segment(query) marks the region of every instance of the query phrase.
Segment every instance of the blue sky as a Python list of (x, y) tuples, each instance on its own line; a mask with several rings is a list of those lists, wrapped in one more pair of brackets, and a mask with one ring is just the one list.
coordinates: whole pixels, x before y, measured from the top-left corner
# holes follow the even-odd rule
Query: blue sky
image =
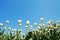
[(22, 20), (22, 24), (21, 28), (23, 29), (23, 33), (25, 33), (25, 24), (26, 20), (30, 20), (30, 24), (33, 24), (35, 22), (39, 23), (40, 22), (40, 18), (43, 17), (44, 19), (44, 23), (45, 23), (49, 20), (51, 19), (55, 21), (53, 22), (56, 22), (56, 20), (60, 19), (60, 0), (0, 0), (0, 22), (4, 23), (5, 25), (5, 22), (7, 19), (11, 21), (10, 22), (8, 26), (7, 27), (11, 26), (13, 28), (17, 28), (15, 29), (19, 28), (17, 26), (17, 20), (20, 19)]

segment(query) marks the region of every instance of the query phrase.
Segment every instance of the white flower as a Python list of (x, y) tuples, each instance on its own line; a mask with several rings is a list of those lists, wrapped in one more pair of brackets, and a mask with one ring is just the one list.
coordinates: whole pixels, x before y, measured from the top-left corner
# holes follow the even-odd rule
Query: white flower
[(6, 20), (7, 25), (9, 22), (9, 20)]
[(16, 31), (16, 29), (13, 30)]
[(48, 21), (47, 24), (50, 25), (51, 23), (52, 22)]
[(8, 27), (8, 30), (11, 30), (11, 27)]
[(4, 23), (0, 23), (0, 26), (4, 25), (2, 24)]
[(27, 20), (26, 23), (26, 25), (30, 24), (29, 20)]
[(30, 29), (32, 29), (32, 25), (30, 25)]
[(20, 24), (22, 23), (18, 24), (20, 26), (23, 24)]
[(54, 20), (50, 20), (51, 24), (53, 21)]
[(46, 25), (44, 24), (40, 24), (41, 27), (44, 27)]
[(18, 23), (21, 23), (21, 20), (18, 20)]
[(43, 28), (45, 25), (46, 24), (43, 24)]
[(43, 21), (44, 19), (45, 18), (40, 18), (40, 21)]
[(27, 24), (26, 27), (27, 28), (28, 28)]
[(38, 27), (38, 30), (40, 30), (40, 27)]
[(16, 32), (16, 29), (12, 29), (12, 32)]
[(34, 26), (37, 26), (37, 23), (34, 23)]

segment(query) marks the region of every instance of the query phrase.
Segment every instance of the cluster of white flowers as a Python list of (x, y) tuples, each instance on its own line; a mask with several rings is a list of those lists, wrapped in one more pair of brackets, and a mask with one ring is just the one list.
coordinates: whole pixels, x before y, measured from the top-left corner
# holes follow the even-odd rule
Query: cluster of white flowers
[[(25, 26), (27, 30), (29, 26), (31, 31), (33, 29), (33, 26), (36, 27), (38, 24), (36, 22), (33, 24), (33, 26), (28, 24), (30, 24), (30, 21), (28, 20), (26, 21), (26, 26)], [(44, 27), (45, 25), (44, 23), (40, 23), (37, 29), (40, 30), (41, 28)], [(51, 24), (53, 22), (53, 20), (50, 20), (47, 22), (48, 25), (50, 25), (50, 28), (53, 28), (53, 26)], [(15, 32), (16, 31), (16, 29), (13, 29), (11, 27), (8, 27), (8, 28), (4, 27), (5, 30), (8, 29), (8, 30), (11, 30)], [(22, 21), (21, 20), (18, 20), (18, 26), (21, 26), (22, 25)], [(44, 20), (44, 18), (40, 18), (40, 20), (42, 22)], [(6, 20), (6, 24), (8, 24), (9, 23), (9, 20)], [(3, 25), (3, 23), (0, 23), (0, 28)], [(57, 23), (60, 23), (60, 20), (57, 21)], [(56, 26), (60, 26), (57, 24)], [(20, 31), (19, 29), (18, 31)], [(47, 29), (46, 30), (47, 31)], [(19, 28), (20, 29), (20, 28)], [(35, 29), (35, 28), (34, 28)], [(35, 30), (36, 31), (36, 30)]]

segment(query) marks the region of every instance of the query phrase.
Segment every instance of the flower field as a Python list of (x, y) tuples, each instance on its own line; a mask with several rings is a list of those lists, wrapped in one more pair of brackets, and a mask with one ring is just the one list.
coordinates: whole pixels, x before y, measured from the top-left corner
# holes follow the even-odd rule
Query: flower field
[[(6, 24), (4, 28), (2, 29), (1, 30), (2, 25), (5, 25), (2, 23), (0, 23), (0, 40), (60, 40), (60, 20), (56, 20), (58, 21), (55, 23), (53, 23), (53, 20), (49, 20), (46, 25), (45, 23), (44, 25), (44, 22), (43, 24), (44, 18), (40, 18), (40, 24), (38, 24), (36, 22), (32, 25), (34, 26), (30, 25), (30, 21), (28, 19), (26, 22), (26, 27), (25, 25), (26, 31), (25, 35), (22, 34), (22, 29), (21, 31), (20, 26), (22, 26), (22, 21), (20, 20), (18, 20), (18, 30), (14, 29), (10, 27), (6, 28), (6, 27), (9, 23), (9, 20), (6, 20)], [(5, 34), (3, 33), (7, 30), (8, 30), (7, 34)], [(29, 26), (30, 29), (28, 29)], [(38, 27), (36, 26), (38, 25)], [(34, 28), (33, 29), (33, 27), (34, 27)], [(37, 30), (36, 28), (37, 27)]]

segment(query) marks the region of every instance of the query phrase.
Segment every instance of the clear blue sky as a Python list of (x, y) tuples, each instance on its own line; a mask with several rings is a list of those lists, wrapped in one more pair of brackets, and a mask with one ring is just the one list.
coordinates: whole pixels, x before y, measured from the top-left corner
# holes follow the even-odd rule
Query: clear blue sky
[(43, 17), (44, 18), (44, 22), (45, 24), (48, 20), (53, 19), (55, 23), (56, 21), (56, 20), (60, 19), (60, 0), (0, 0), (0, 22), (4, 23), (5, 25), (5, 22), (7, 19), (10, 20), (10, 23), (8, 27), (11, 26), (13, 28), (17, 28), (17, 20), (20, 19), (22, 20), (22, 24), (21, 28), (23, 29), (23, 33), (25, 33), (25, 24), (26, 20), (30, 20), (30, 24), (33, 24), (35, 22), (39, 23), (40, 21), (40, 19), (38, 18)]

